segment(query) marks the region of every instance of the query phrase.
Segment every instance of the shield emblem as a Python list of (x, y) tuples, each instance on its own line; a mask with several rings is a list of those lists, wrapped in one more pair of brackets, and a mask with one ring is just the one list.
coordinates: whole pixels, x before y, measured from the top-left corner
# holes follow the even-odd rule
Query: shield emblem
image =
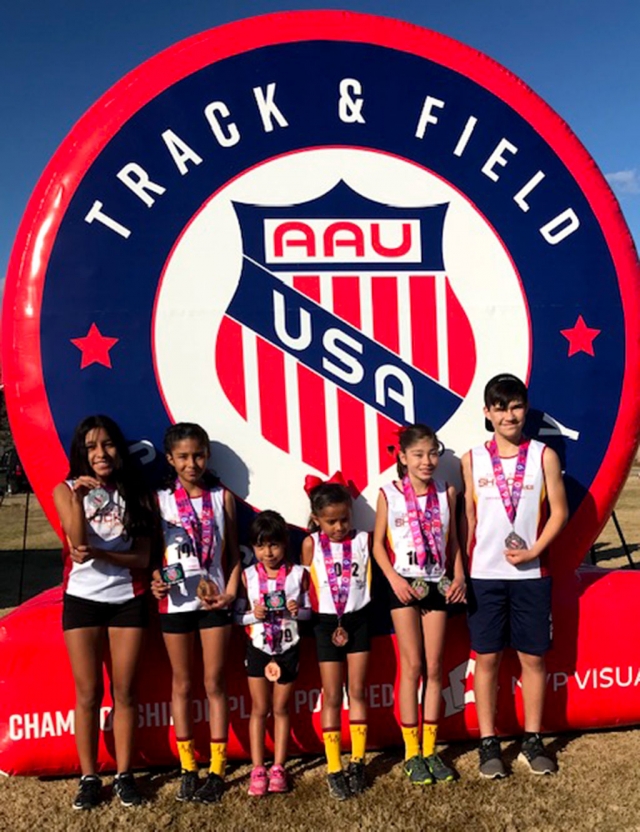
[(321, 197), (298, 205), (277, 207), (233, 203), (242, 235), (243, 265), (238, 287), (221, 322), (216, 343), (216, 369), (222, 389), (237, 413), (246, 420), (251, 418), (247, 407), (248, 384), (257, 388), (259, 430), (263, 437), (287, 454), (297, 454), (305, 464), (324, 475), (339, 469), (358, 492), (395, 462), (388, 449), (396, 443), (397, 426), (423, 420), (437, 429), (449, 419), (468, 391), (475, 372), (476, 354), (473, 333), (468, 319), (449, 282), (443, 258), (442, 239), (448, 204), (408, 209), (374, 202), (341, 182)]

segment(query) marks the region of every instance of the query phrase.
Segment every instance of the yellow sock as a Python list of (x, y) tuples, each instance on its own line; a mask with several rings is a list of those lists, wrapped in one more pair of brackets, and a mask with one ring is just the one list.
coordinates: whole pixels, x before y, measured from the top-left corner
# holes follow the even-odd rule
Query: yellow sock
[(351, 760), (354, 762), (363, 762), (366, 750), (367, 728), (366, 723), (358, 722), (351, 722), (350, 726), (351, 744), (352, 748), (351, 753)]
[(198, 770), (194, 750), (194, 742), (192, 738), (187, 740), (177, 740), (177, 746), (182, 770), (192, 772)]
[(435, 753), (435, 749), (437, 730), (437, 723), (423, 722), (423, 756), (426, 757), (430, 756)]
[(420, 755), (419, 729), (417, 725), (411, 726), (406, 726), (402, 725), (402, 732), (403, 738), (405, 745), (405, 760), (411, 759), (412, 757)]
[(328, 773), (331, 774), (342, 771), (341, 752), (341, 734), (340, 730), (328, 730), (323, 732), (323, 737), (327, 762)]
[(216, 774), (221, 777), (224, 777), (226, 764), (227, 750), (227, 741), (212, 740), (210, 743), (210, 751), (211, 755), (209, 773)]

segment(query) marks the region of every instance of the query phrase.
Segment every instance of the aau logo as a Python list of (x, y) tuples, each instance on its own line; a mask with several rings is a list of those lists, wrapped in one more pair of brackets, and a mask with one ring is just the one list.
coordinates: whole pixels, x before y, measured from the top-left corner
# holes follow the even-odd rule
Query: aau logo
[(514, 372), (528, 383), (534, 408), (527, 430), (555, 447), (562, 460), (573, 519), (565, 533), (577, 558), (589, 546), (622, 481), (638, 430), (637, 347), (638, 311), (638, 267), (627, 229), (612, 208), (609, 188), (566, 125), (518, 80), (474, 51), (437, 34), (387, 19), (336, 12), (301, 12), (238, 22), (179, 44), (136, 70), (78, 123), (40, 181), (21, 226), (7, 278), (2, 332), (7, 401), (21, 458), (39, 496), (50, 510), (50, 491), (66, 472), (66, 449), (76, 423), (89, 412), (107, 412), (120, 423), (145, 462), (153, 465), (171, 420), (199, 421), (212, 436), (214, 464), (224, 483), (252, 507), (279, 509), (291, 523), (306, 523), (305, 474), (343, 472), (359, 492), (356, 523), (370, 525), (378, 487), (392, 476), (393, 459), (386, 450), (395, 427), (420, 419), (435, 427), (448, 450), (441, 465), (444, 478), (456, 480), (458, 455), (486, 438), (481, 412), (483, 384), (498, 371)]

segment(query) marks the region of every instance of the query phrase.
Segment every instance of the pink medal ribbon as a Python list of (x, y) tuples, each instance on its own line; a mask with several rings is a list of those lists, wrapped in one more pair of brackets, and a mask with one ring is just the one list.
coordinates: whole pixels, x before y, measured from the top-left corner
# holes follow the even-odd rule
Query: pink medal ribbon
[(331, 551), (331, 544), (326, 534), (320, 532), (319, 540), (323, 556), (331, 594), (339, 621), (344, 614), (349, 594), (352, 570), (352, 544), (350, 538), (341, 543), (343, 554), (340, 583), (338, 585), (338, 577), (336, 573), (336, 566)]
[(530, 441), (522, 442), (519, 446), (514, 478), (512, 487), (510, 491), (503, 469), (495, 438), (488, 444), (488, 450), (492, 463), (496, 485), (509, 520), (513, 528), (515, 522), (517, 510), (522, 493), (528, 452)]
[(201, 566), (207, 570), (211, 564), (216, 527), (210, 491), (205, 489), (202, 494), (202, 515), (199, 519), (189, 496), (178, 480), (175, 486), (174, 493), (180, 524), (188, 534)]
[[(282, 616), (282, 611), (268, 610), (267, 615), (263, 622), (265, 634), (266, 642), (270, 649), (271, 653), (275, 653), (280, 652), (283, 619)], [(258, 562), (256, 565), (259, 582), (259, 586), (262, 602), (265, 603), (265, 597), (269, 592), (268, 582), (269, 578), (267, 574), (266, 569), (262, 563)], [(284, 563), (279, 567), (276, 579), (276, 592), (284, 592), (287, 573), (287, 568)]]
[(412, 536), (418, 564), (421, 569), (426, 565), (428, 553), (427, 547), (437, 565), (442, 567), (443, 559), (443, 537), (441, 516), (437, 490), (435, 484), (432, 480), (428, 483), (426, 498), (425, 511), (421, 510), (414, 489), (408, 476), (405, 476), (402, 480), (403, 489), (410, 529)]

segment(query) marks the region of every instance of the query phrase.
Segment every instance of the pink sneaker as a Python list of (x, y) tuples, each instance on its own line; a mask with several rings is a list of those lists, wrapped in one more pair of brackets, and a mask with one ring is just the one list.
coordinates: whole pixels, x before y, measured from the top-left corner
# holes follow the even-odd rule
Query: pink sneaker
[(266, 795), (268, 787), (267, 774), (266, 768), (263, 766), (257, 766), (252, 769), (250, 777), (250, 783), (248, 793), (251, 796), (260, 797)]
[(288, 778), (285, 770), (282, 765), (273, 765), (269, 772), (269, 778), (268, 789), (270, 793), (284, 793), (289, 791), (289, 787)]

